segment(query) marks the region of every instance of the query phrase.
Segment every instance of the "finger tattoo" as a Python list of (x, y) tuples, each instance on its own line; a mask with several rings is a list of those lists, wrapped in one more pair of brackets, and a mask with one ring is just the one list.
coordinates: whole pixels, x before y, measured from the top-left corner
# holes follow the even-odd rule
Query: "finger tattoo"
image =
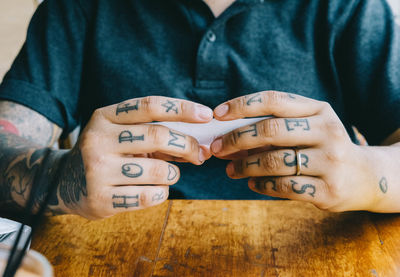
[(269, 178), (265, 179), (256, 179), (255, 184), (255, 188), (259, 191), (263, 192), (268, 190), (268, 186), (271, 185), (272, 190), (277, 191), (276, 183), (274, 179), (270, 179)]
[(122, 174), (130, 178), (135, 178), (140, 177), (143, 173), (143, 167), (138, 164), (134, 163), (127, 163), (129, 164), (124, 164), (122, 167)]
[[(285, 152), (284, 153), (284, 162), (286, 166), (291, 167), (297, 166), (297, 156), (294, 154), (289, 153)], [(301, 153), (301, 165), (307, 168), (308, 168), (308, 165), (309, 159), (307, 155)], [(293, 161), (288, 161), (289, 156), (290, 157), (293, 156)]]
[(386, 178), (384, 177), (383, 176), (379, 182), (379, 186), (382, 192), (385, 193), (387, 192), (388, 188), (388, 183)]
[(172, 110), (173, 111), (177, 114), (178, 114), (178, 108), (176, 104), (179, 102), (177, 101), (173, 101), (167, 100), (167, 102), (161, 105), (166, 108), (166, 111), (167, 113)]
[(134, 105), (132, 105), (129, 103), (121, 103), (117, 105), (116, 111), (116, 115), (117, 115), (124, 112), (127, 113), (132, 110), (138, 110), (139, 108), (139, 102), (137, 99)]
[(164, 199), (164, 191), (161, 191), (161, 192), (154, 194), (152, 198), (152, 201), (155, 202), (159, 201)]
[(313, 197), (314, 197), (316, 190), (315, 186), (311, 184), (306, 184), (302, 185), (300, 189), (296, 189), (295, 187), (298, 183), (293, 180), (290, 180), (292, 185), (292, 189), (295, 193), (299, 194), (303, 194), (307, 192), (307, 189), (312, 189), (312, 192), (308, 192), (309, 195)]
[(177, 175), (177, 171), (174, 166), (170, 165), (168, 165), (168, 175), (167, 180), (170, 181), (174, 180), (175, 179)]
[(185, 149), (185, 145), (186, 137), (187, 136), (173, 132), (170, 129), (169, 133), (171, 138), (168, 143), (168, 145), (170, 145), (175, 146), (180, 148)]
[(255, 137), (258, 135), (257, 126), (256, 124), (251, 124), (253, 125), (248, 125), (251, 127), (247, 130), (243, 131), (237, 133), (237, 134), (239, 138), (242, 134), (249, 133), (253, 133), (252, 136)]
[(113, 206), (113, 208), (123, 208), (138, 207), (139, 205), (139, 196), (138, 194), (133, 196), (121, 195), (117, 195), (113, 194), (112, 198), (113, 200), (115, 199), (122, 200), (122, 202), (120, 201), (114, 201), (112, 202)]
[(249, 95), (245, 96), (246, 101), (246, 105), (249, 106), (253, 103), (259, 102), (257, 103), (262, 103), (262, 100), (261, 93), (257, 93), (254, 95)]
[(134, 136), (130, 131), (126, 130), (124, 131), (122, 131), (119, 136), (119, 143), (126, 142), (140, 141), (144, 141), (144, 135)]
[(258, 165), (256, 166), (260, 167), (260, 158), (256, 159), (258, 160), (252, 162), (246, 161), (246, 168), (247, 168), (252, 165)]
[(297, 129), (301, 129), (304, 131), (309, 131), (310, 129), (310, 127), (308, 119), (285, 119), (285, 121), (286, 127), (288, 131), (293, 131)]

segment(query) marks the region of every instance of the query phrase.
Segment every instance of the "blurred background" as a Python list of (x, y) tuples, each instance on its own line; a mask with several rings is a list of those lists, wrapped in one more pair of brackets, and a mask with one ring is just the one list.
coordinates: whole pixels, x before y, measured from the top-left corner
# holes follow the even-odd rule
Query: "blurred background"
[[(0, 74), (0, 81), (7, 71), (18, 52), (24, 40), (27, 26), (31, 17), (34, 12), (37, 4), (43, 0), (0, 0)], [(387, 0), (397, 15), (397, 20), (400, 25), (400, 0)]]

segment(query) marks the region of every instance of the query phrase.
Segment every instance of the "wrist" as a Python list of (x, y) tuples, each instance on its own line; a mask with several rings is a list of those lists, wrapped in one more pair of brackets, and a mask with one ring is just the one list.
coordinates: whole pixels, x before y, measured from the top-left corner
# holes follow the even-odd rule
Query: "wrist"
[(366, 183), (372, 195), (371, 200), (366, 210), (373, 212), (400, 212), (400, 198), (399, 200), (400, 190), (399, 182), (397, 176), (400, 169), (400, 147), (396, 146), (363, 146), (364, 158), (366, 165), (363, 172), (366, 177), (367, 175)]

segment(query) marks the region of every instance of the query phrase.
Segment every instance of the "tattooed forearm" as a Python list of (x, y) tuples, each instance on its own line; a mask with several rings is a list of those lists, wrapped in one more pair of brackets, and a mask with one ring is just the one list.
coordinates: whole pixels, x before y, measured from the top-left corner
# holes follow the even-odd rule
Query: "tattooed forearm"
[(116, 111), (116, 115), (119, 115), (121, 113), (128, 113), (130, 111), (134, 110), (138, 110), (139, 108), (139, 100), (135, 100), (135, 102), (133, 104), (129, 103), (121, 103), (117, 105)]
[[(297, 166), (297, 158), (295, 154), (293, 154), (285, 152), (284, 155), (284, 164), (289, 167), (293, 167)], [(301, 153), (301, 165), (307, 168), (308, 168), (308, 165), (309, 159), (307, 155)], [(288, 159), (292, 158), (292, 160), (291, 161)]]
[[(33, 200), (34, 200), (34, 213), (39, 208), (51, 187), (52, 183), (48, 180), (52, 180), (50, 166), (54, 164), (53, 156), (51, 155), (45, 160), (47, 149), (31, 144), (33, 143), (13, 134), (0, 132), (0, 147), (1, 151), (0, 160), (0, 209), (5, 212), (16, 213), (21, 212), (30, 196), (31, 191), (35, 192)], [(48, 182), (34, 183), (35, 177), (39, 174), (44, 174)], [(54, 195), (50, 200), (49, 205), (58, 205), (57, 197)]]
[(177, 114), (178, 114), (178, 108), (176, 104), (179, 102), (177, 101), (173, 101), (167, 100), (167, 102), (161, 105), (166, 108), (166, 111), (167, 113), (172, 110), (174, 112)]
[[(316, 189), (314, 185), (310, 184), (305, 184), (300, 186), (302, 187), (299, 189), (295, 188), (297, 187), (295, 186), (299, 184), (293, 180), (290, 180), (292, 185), (292, 191), (298, 194), (303, 194), (307, 192), (308, 191), (308, 194), (313, 197), (315, 196)], [(311, 190), (308, 190), (309, 188)]]
[(115, 195), (115, 193), (112, 197), (113, 200), (112, 205), (113, 203), (113, 208), (125, 208), (125, 209), (133, 207), (138, 207), (139, 205), (139, 196), (138, 194), (133, 196), (121, 195)]
[(127, 163), (129, 164), (124, 164), (122, 167), (122, 174), (130, 178), (135, 178), (140, 177), (143, 173), (143, 168), (141, 165), (134, 163)]
[(297, 129), (305, 131), (310, 131), (310, 127), (309, 124), (308, 119), (285, 119), (285, 121), (286, 127), (288, 131), (293, 131)]
[(53, 146), (61, 134), (61, 129), (41, 115), (34, 111), (24, 106), (8, 101), (0, 101), (0, 131), (4, 131), (6, 133), (11, 133), (26, 139), (40, 146)]
[(85, 176), (84, 167), (80, 151), (75, 147), (69, 154), (61, 174), (58, 178), (59, 194), (60, 199), (62, 200), (67, 207), (72, 207), (76, 205), (83, 197), (87, 197), (86, 179)]
[(134, 136), (130, 131), (126, 130), (124, 131), (122, 131), (119, 136), (119, 143), (126, 142), (140, 141), (144, 141), (144, 135)]
[(388, 188), (388, 183), (386, 178), (384, 177), (383, 176), (379, 182), (379, 186), (381, 191), (385, 194), (387, 192)]

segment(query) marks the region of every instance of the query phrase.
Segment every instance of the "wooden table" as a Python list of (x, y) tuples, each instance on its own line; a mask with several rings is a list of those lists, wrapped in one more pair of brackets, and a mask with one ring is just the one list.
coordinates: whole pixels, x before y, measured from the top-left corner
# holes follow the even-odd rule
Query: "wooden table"
[(54, 266), (56, 276), (400, 276), (400, 215), (374, 214), (364, 212), (332, 213), (321, 211), (309, 204), (291, 201), (195, 201), (173, 200), (143, 211), (124, 213), (105, 220), (97, 221), (89, 221), (77, 216), (60, 216), (46, 219), (32, 242), (32, 248), (44, 254)]

